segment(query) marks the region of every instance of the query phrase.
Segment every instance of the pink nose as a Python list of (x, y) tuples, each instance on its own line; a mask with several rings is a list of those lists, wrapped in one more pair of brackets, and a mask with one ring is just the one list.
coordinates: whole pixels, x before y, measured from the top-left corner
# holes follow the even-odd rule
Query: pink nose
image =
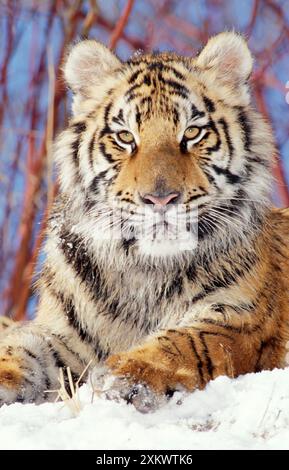
[(176, 203), (179, 198), (180, 194), (181, 193), (176, 192), (165, 195), (163, 195), (145, 194), (142, 198), (143, 202), (147, 204), (153, 204), (157, 206), (165, 206), (169, 204), (170, 203)]

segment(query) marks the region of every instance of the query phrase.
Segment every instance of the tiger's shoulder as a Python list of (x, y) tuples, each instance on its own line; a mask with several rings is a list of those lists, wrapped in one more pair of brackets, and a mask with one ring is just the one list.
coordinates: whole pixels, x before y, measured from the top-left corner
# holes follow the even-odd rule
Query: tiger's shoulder
[(287, 240), (288, 246), (287, 245), (288, 251), (288, 256), (289, 254), (289, 207), (287, 208), (273, 208), (271, 212), (272, 224), (275, 232), (280, 234), (280, 236), (284, 237), (285, 240)]
[[(278, 280), (278, 284), (285, 287), (284, 294), (288, 296), (289, 274), (289, 208), (273, 208), (271, 211), (268, 219), (270, 238), (268, 245), (268, 250), (270, 251), (271, 271), (271, 278), (274, 278)], [(276, 284), (275, 289), (279, 288)]]

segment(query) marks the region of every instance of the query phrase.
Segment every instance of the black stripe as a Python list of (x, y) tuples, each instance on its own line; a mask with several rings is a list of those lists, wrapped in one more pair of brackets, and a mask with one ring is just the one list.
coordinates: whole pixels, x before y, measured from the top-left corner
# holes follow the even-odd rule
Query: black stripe
[(14, 350), (12, 346), (6, 346), (5, 350), (5, 354), (9, 355), (7, 356), (12, 356), (14, 354)]
[(206, 176), (209, 182), (210, 183), (218, 189), (219, 189), (219, 188), (216, 181), (215, 180), (213, 176), (213, 175), (210, 174), (208, 169), (206, 168), (202, 168), (203, 172)]
[[(26, 378), (24, 379), (30, 384), (34, 386), (36, 384), (31, 381), (34, 379), (34, 381), (38, 373), (38, 370), (36, 374), (36, 372), (34, 368), (26, 366), (23, 363), (21, 367), (22, 372), (25, 372), (25, 374), (29, 375), (30, 379)], [(23, 376), (24, 378), (24, 373)], [(30, 380), (31, 378), (32, 380)]]
[(122, 125), (124, 124), (124, 120), (123, 109), (120, 109), (117, 116), (112, 118), (112, 121), (116, 122), (118, 124)]
[(242, 177), (236, 174), (234, 174), (229, 170), (226, 168), (221, 168), (216, 165), (212, 165), (211, 168), (219, 175), (224, 175), (226, 178), (228, 183), (232, 184), (236, 184), (242, 182)]
[[(68, 365), (68, 364), (64, 362), (59, 352), (54, 348), (50, 342), (48, 343), (50, 350), (50, 354), (51, 354), (54, 361), (55, 365), (58, 369), (63, 369), (65, 386), (66, 390), (70, 393), (70, 389), (69, 382), (67, 375), (65, 372), (66, 369), (69, 365), (71, 373), (73, 381), (75, 384), (77, 382), (79, 378), (79, 374), (74, 371), (71, 366), (71, 364)], [(76, 353), (72, 351), (64, 344), (62, 340), (61, 341), (62, 345), (75, 357)], [(79, 359), (82, 364), (84, 362), (79, 358), (77, 359)], [(59, 340), (58, 336), (56, 340)]]
[(263, 166), (268, 169), (272, 168), (271, 167), (271, 162), (267, 161), (266, 158), (262, 158), (261, 156), (255, 155), (250, 152), (250, 153), (247, 157), (250, 162), (250, 163), (254, 163), (259, 164)]
[[(108, 311), (114, 321), (119, 316), (122, 310), (122, 309), (118, 308), (120, 307), (120, 299), (116, 299), (111, 301), (107, 304), (107, 307)], [(137, 322), (137, 319), (135, 319), (135, 322)]]
[(95, 336), (92, 337), (87, 330), (85, 330), (81, 324), (72, 298), (65, 298), (62, 293), (58, 292), (57, 294), (59, 299), (60, 299), (69, 324), (78, 334), (81, 340), (86, 343), (93, 347), (95, 353), (99, 361), (103, 358), (104, 354), (100, 346), (98, 338)]
[(261, 341), (261, 344), (259, 349), (257, 353), (257, 360), (255, 364), (254, 371), (255, 372), (260, 372), (262, 369), (261, 365), (260, 365), (263, 352), (266, 346), (266, 341)]
[[(118, 152), (122, 152), (122, 154), (125, 150), (122, 146), (117, 143), (113, 136), (108, 136), (108, 139), (113, 149), (114, 149)], [(135, 150), (135, 146), (136, 147), (134, 143), (131, 145), (132, 149), (132, 154)]]
[(150, 70), (157, 70), (161, 72), (163, 71), (168, 72), (172, 72), (175, 76), (177, 78), (181, 80), (185, 80), (185, 76), (173, 67), (173, 66), (165, 64), (162, 62), (156, 61), (158, 62), (155, 62), (148, 64), (147, 68)]
[(197, 272), (196, 263), (192, 261), (189, 267), (186, 271), (186, 275), (189, 281), (195, 281), (197, 276)]
[(132, 92), (132, 93), (126, 96), (126, 102), (128, 103), (133, 100), (137, 98), (141, 98), (143, 95), (143, 93), (138, 93)]
[(150, 109), (152, 105), (153, 101), (152, 103), (152, 99), (149, 95), (148, 97), (143, 97), (141, 100), (140, 104), (141, 106), (147, 104), (148, 108)]
[(107, 123), (101, 131), (100, 131), (99, 135), (99, 139), (100, 139), (105, 136), (111, 134), (113, 134), (114, 133), (112, 129), (110, 128), (108, 124)]
[(137, 204), (131, 199), (123, 197), (122, 199), (121, 197), (121, 202), (125, 202), (135, 205)]
[(140, 70), (136, 70), (131, 76), (128, 80), (129, 85), (130, 84), (134, 84), (133, 83), (138, 77), (141, 73), (145, 71), (145, 69), (138, 69)]
[(234, 199), (230, 200), (230, 203), (233, 204), (234, 204), (235, 198), (246, 199), (250, 198), (249, 197), (248, 194), (245, 190), (244, 188), (238, 188), (238, 189), (234, 196)]
[(151, 78), (149, 74), (146, 74), (143, 78), (143, 83), (148, 86), (151, 86)]
[(46, 374), (46, 369), (42, 369), (42, 374), (45, 384), (45, 389), (44, 391), (50, 390), (51, 386), (51, 382), (49, 377), (47, 373)]
[(207, 288), (203, 286), (203, 290), (198, 294), (193, 297), (191, 302), (194, 303), (192, 304), (199, 302), (197, 301), (201, 300), (207, 296), (210, 292), (211, 291), (207, 292)]
[(72, 158), (75, 165), (77, 168), (79, 165), (79, 153), (80, 139), (81, 141), (80, 137), (78, 137), (72, 142), (71, 146), (72, 154)]
[(109, 163), (114, 163), (115, 161), (112, 157), (112, 155), (106, 151), (106, 148), (104, 142), (100, 142), (102, 143), (99, 143), (99, 149), (102, 155), (106, 158)]
[(110, 102), (105, 106), (104, 111), (104, 121), (106, 125), (108, 125), (108, 121), (110, 112), (113, 104), (112, 100), (111, 102)]
[[(42, 377), (43, 382), (44, 380), (46, 390), (50, 389), (51, 385), (51, 382), (47, 373), (47, 367), (46, 363), (43, 362), (43, 356), (37, 356), (25, 347), (21, 347), (21, 348), (25, 354), (35, 361), (36, 361), (41, 371)], [(26, 378), (24, 379), (31, 384), (30, 380)], [(28, 370), (30, 369), (25, 369)]]
[[(68, 338), (64, 335), (53, 333), (52, 332), (51, 336), (56, 339), (57, 343), (60, 343), (62, 348), (64, 348), (69, 355), (73, 356), (74, 359), (78, 361), (81, 365), (84, 364), (83, 360), (77, 352), (69, 347), (67, 343), (68, 343), (69, 338)], [(55, 348), (50, 341), (48, 344), (51, 350), (55, 350)], [(55, 294), (54, 292), (53, 295), (57, 296), (56, 292)]]
[(200, 327), (197, 327), (193, 326), (189, 328), (192, 329), (196, 331), (204, 333), (206, 335), (217, 336), (215, 337), (220, 336), (230, 340), (230, 341), (234, 341), (234, 338), (228, 334), (222, 332), (216, 331), (206, 331)]
[(36, 360), (38, 363), (39, 358), (33, 353), (31, 351), (24, 347), (22, 347), (22, 349), (25, 353), (27, 355), (34, 360)]
[(226, 140), (229, 152), (229, 161), (227, 166), (229, 166), (231, 162), (232, 158), (234, 154), (234, 148), (231, 137), (229, 131), (229, 127), (227, 121), (226, 122), (225, 118), (221, 118), (220, 120), (219, 118), (219, 123), (222, 125)]
[(122, 246), (127, 256), (129, 253), (130, 247), (132, 247), (136, 242), (137, 241), (136, 238), (132, 237), (127, 239), (122, 240)]
[[(80, 279), (88, 288), (94, 302), (95, 301), (101, 299), (106, 302), (110, 297), (111, 295), (108, 291), (102, 279), (102, 273), (97, 264), (93, 263), (89, 255), (89, 251), (83, 239), (76, 235), (64, 231), (60, 234), (61, 246), (62, 250), (64, 253), (67, 261), (73, 268)], [(119, 299), (115, 300), (106, 305), (109, 312), (112, 316), (114, 320), (119, 314)], [(103, 352), (101, 356), (105, 357), (108, 352)]]
[(94, 195), (97, 195), (99, 192), (99, 184), (104, 178), (110, 169), (107, 169), (102, 171), (97, 175), (95, 176), (89, 186), (89, 191), (94, 193)]
[(251, 269), (253, 262), (256, 262), (255, 258), (250, 256), (248, 253), (247, 255), (238, 266), (233, 266), (231, 271), (224, 267), (225, 266), (220, 266), (220, 269), (223, 275), (216, 275), (213, 273), (211, 273), (211, 279), (209, 283), (202, 286), (202, 291), (192, 298), (192, 303), (195, 303), (203, 298), (219, 289), (228, 287), (235, 283), (239, 277), (241, 277), (247, 272)]
[(247, 304), (233, 305), (227, 304), (217, 303), (212, 305), (212, 308), (214, 311), (222, 313), (222, 314), (226, 312), (226, 309), (235, 311), (236, 313), (241, 314), (245, 312), (252, 312), (256, 307), (252, 304)]
[(172, 282), (168, 287), (164, 288), (165, 294), (165, 298), (168, 300), (172, 298), (176, 293), (177, 296), (181, 295), (181, 294), (183, 290), (183, 277), (179, 274), (177, 274), (175, 278), (174, 278)]
[(247, 323), (249, 324), (244, 324), (240, 327), (234, 326), (230, 324), (226, 323), (222, 323), (218, 321), (211, 318), (207, 318), (203, 319), (198, 319), (198, 322), (207, 325), (213, 325), (217, 327), (223, 328), (225, 330), (231, 331), (237, 333), (248, 334), (252, 334), (257, 332), (258, 331), (262, 331), (264, 325), (259, 323), (253, 324), (252, 326), (252, 322)]
[(135, 84), (126, 91), (125, 96), (126, 97), (128, 101), (130, 101), (135, 97), (137, 96), (134, 92), (142, 86), (142, 83), (140, 83)]
[[(179, 356), (183, 357), (183, 355), (181, 351), (177, 346), (175, 342), (170, 338), (168, 336), (162, 335), (157, 338), (160, 343), (166, 342), (164, 343), (166, 344), (161, 344), (161, 348), (166, 352), (175, 356)], [(169, 348), (171, 346), (173, 346), (177, 352), (178, 353), (175, 353), (166, 347), (168, 344)]]
[(204, 117), (205, 115), (206, 114), (202, 111), (198, 110), (196, 106), (193, 104), (191, 104), (191, 119)]
[(212, 113), (216, 111), (215, 106), (212, 100), (206, 96), (203, 96), (203, 100), (207, 111), (210, 113)]
[(78, 276), (80, 277), (81, 281), (87, 285), (95, 298), (99, 298), (101, 295), (103, 290), (102, 273), (98, 265), (93, 263), (88, 253), (86, 241), (75, 234), (69, 232), (63, 231), (60, 234), (60, 246), (65, 256), (67, 261), (73, 268)]
[(177, 126), (179, 121), (179, 113), (177, 109), (175, 108), (177, 107), (173, 107), (172, 111), (173, 121), (174, 125)]
[(267, 340), (265, 340), (261, 341), (260, 347), (257, 354), (257, 360), (254, 368), (254, 372), (258, 372), (262, 371), (263, 368), (261, 362), (264, 351), (265, 350), (268, 348), (272, 348), (274, 350), (276, 346), (280, 343), (280, 338), (272, 337)]
[(66, 369), (64, 368), (68, 366), (67, 365), (63, 360), (60, 355), (55, 349), (51, 348), (50, 349), (50, 353), (52, 354), (56, 367), (59, 368)]
[(202, 384), (206, 383), (205, 382), (203, 372), (203, 363), (201, 358), (198, 352), (193, 338), (189, 332), (185, 332), (178, 330), (171, 330), (171, 329), (167, 331), (170, 333), (177, 334), (180, 336), (187, 338), (190, 344), (190, 346), (197, 360), (197, 367)]
[(163, 84), (174, 90), (174, 94), (175, 93), (179, 94), (185, 98), (188, 98), (189, 92), (188, 88), (184, 85), (174, 80), (170, 79), (166, 79), (160, 74), (158, 74), (158, 80)]
[(243, 313), (244, 311), (249, 312), (251, 312), (255, 310), (256, 308), (256, 306), (254, 302), (253, 302), (249, 304), (245, 303), (241, 303), (240, 305), (232, 305), (228, 306), (238, 313)]
[(199, 194), (194, 195), (190, 196), (190, 198), (185, 202), (186, 204), (194, 200), (196, 200), (200, 198), (201, 197), (205, 196), (207, 193), (206, 191), (205, 193)]
[(77, 122), (79, 123), (74, 123), (71, 127), (71, 128), (77, 136), (75, 140), (73, 141), (71, 145), (72, 155), (72, 159), (74, 164), (77, 169), (77, 172), (75, 176), (76, 182), (76, 183), (80, 181), (80, 175), (78, 171), (79, 163), (79, 149), (81, 141), (82, 134), (86, 129), (86, 124), (83, 122)]
[(138, 106), (136, 106), (136, 114), (135, 116), (136, 122), (138, 126), (138, 130), (140, 129), (141, 121), (141, 114)]
[(208, 347), (205, 340), (205, 332), (200, 332), (199, 335), (199, 337), (203, 346), (203, 352), (205, 357), (206, 363), (206, 367), (211, 380), (213, 377), (214, 367), (210, 356)]
[(226, 306), (225, 304), (217, 303), (219, 304), (215, 304), (210, 307), (216, 312), (222, 313), (222, 315), (225, 311)]
[(180, 88), (172, 86), (167, 92), (170, 96), (180, 96), (185, 99), (187, 100), (189, 97), (189, 95), (187, 93), (182, 90), (182, 86), (178, 87)]
[(188, 338), (192, 349), (197, 359), (197, 365), (198, 371), (202, 384), (206, 383), (205, 382), (203, 372), (203, 363), (200, 356), (197, 351), (197, 349), (195, 345), (195, 343), (191, 335), (189, 334), (188, 333)]
[(92, 169), (93, 167), (93, 163), (94, 157), (93, 152), (94, 154), (94, 147), (96, 135), (97, 131), (94, 132), (89, 144), (88, 150), (89, 158), (89, 162)]
[(238, 119), (238, 121), (243, 132), (244, 138), (244, 149), (248, 152), (250, 152), (250, 150), (252, 142), (252, 133), (250, 123), (247, 115), (244, 109), (243, 108), (239, 108)]
[(188, 147), (187, 145), (188, 139), (184, 138), (186, 137), (184, 136), (181, 141), (180, 144), (180, 150), (182, 154), (186, 154), (190, 153), (188, 151)]
[[(211, 155), (213, 152), (217, 152), (220, 149), (221, 145), (221, 140), (219, 132), (213, 120), (211, 120), (203, 127), (205, 127), (212, 130), (216, 135), (217, 140), (215, 145), (206, 148), (206, 150), (207, 154)], [(204, 139), (206, 136), (205, 134)]]
[(85, 131), (86, 131), (87, 125), (86, 127), (86, 123), (82, 121), (83, 122), (79, 122), (72, 124), (71, 128), (76, 134), (80, 134)]

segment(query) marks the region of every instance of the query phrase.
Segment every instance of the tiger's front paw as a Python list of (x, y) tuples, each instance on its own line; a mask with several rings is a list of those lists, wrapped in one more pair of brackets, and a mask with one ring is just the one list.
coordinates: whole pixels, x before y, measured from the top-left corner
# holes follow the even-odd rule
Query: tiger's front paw
[(174, 358), (174, 356), (165, 353), (162, 349), (156, 342), (135, 350), (114, 355), (108, 358), (107, 364), (114, 375), (125, 377), (131, 384), (142, 384), (146, 385), (155, 392), (159, 394), (169, 394), (176, 390), (184, 388), (190, 391), (194, 389), (196, 385), (196, 378), (193, 370)]

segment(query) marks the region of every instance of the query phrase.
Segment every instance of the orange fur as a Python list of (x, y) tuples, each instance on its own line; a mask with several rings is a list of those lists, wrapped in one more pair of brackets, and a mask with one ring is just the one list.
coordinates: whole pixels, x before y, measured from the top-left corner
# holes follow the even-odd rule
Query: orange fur
[(23, 375), (21, 368), (21, 361), (14, 356), (12, 357), (7, 355), (0, 358), (0, 385), (12, 390), (18, 389), (22, 381)]

